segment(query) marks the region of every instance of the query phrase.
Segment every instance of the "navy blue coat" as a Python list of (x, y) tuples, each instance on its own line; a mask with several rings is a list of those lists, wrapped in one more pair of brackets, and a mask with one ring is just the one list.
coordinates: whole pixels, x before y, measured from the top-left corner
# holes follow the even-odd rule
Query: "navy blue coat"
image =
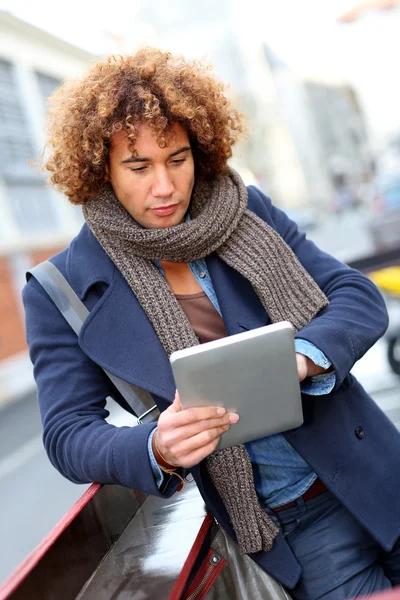
[[(154, 424), (117, 428), (106, 423), (105, 398), (111, 394), (125, 409), (129, 408), (103, 372), (102, 368), (150, 392), (162, 412), (174, 398), (175, 386), (168, 360), (151, 324), (124, 279), (85, 225), (69, 247), (52, 259), (90, 311), (78, 340), (40, 285), (32, 277), (24, 289), (23, 296), (26, 312), (27, 337), (34, 369), (44, 430), (44, 443), (51, 462), (65, 476), (75, 482), (116, 483), (157, 495), (171, 496), (176, 490), (176, 478), (171, 478), (161, 491), (157, 489), (147, 451), (147, 441)], [(302, 396), (305, 421), (300, 428), (285, 433), (285, 437), (313, 468), (326, 485), (343, 503), (385, 550), (389, 550), (400, 535), (400, 434), (349, 372), (352, 367), (384, 332), (387, 326), (387, 314), (382, 297), (370, 280), (320, 250), (300, 232), (292, 221), (255, 187), (248, 188), (248, 207), (274, 228), (291, 247), (302, 264), (329, 298), (330, 303), (314, 320), (300, 331), (298, 336), (316, 345), (333, 363), (337, 380), (333, 392), (323, 396)], [(269, 318), (248, 281), (212, 253), (206, 260), (229, 335), (266, 325)], [(302, 571), (283, 536), (279, 535), (271, 551), (253, 555), (254, 560), (290, 589), (295, 585)], [(219, 522), (233, 535), (227, 513), (205, 470), (201, 465), (191, 469), (204, 500)], [(365, 430), (363, 440), (356, 436), (355, 431), (360, 426)]]

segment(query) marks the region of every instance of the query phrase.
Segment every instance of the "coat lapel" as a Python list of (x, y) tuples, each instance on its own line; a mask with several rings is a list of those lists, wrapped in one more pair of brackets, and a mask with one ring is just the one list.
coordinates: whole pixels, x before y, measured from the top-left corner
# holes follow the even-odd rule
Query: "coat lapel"
[(102, 367), (119, 377), (167, 400), (172, 401), (175, 393), (175, 386), (168, 358), (149, 320), (126, 282), (119, 271), (115, 268), (114, 277), (107, 290), (92, 310), (81, 331), (80, 338), (80, 344), (85, 353)]
[(172, 401), (175, 393), (175, 385), (168, 359), (158, 338), (146, 315), (126, 282), (85, 223), (80, 233), (71, 244), (67, 260), (67, 274), (76, 292), (85, 303), (90, 312), (80, 332), (79, 341), (81, 348), (92, 360), (111, 373), (168, 401)]

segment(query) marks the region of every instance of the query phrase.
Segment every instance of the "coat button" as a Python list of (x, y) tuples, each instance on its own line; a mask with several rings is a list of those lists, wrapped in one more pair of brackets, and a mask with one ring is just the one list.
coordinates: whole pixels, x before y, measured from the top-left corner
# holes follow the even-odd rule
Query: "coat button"
[(361, 426), (357, 426), (355, 429), (355, 434), (358, 439), (362, 440), (364, 438), (365, 434), (365, 433), (362, 427)]
[(199, 277), (203, 279), (204, 278), (206, 277), (206, 273), (204, 272), (200, 272), (199, 275)]

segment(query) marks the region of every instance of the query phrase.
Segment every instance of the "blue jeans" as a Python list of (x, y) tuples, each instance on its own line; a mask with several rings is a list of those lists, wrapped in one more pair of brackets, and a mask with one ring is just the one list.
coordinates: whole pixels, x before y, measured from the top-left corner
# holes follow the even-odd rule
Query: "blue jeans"
[(385, 553), (382, 549), (358, 523), (345, 507), (328, 491), (306, 502), (301, 498), (296, 501), (296, 507), (272, 513), (273, 517), (277, 520), (286, 539), (302, 568), (302, 576), (295, 588), (290, 592), (296, 600), (315, 600), (321, 598), (328, 600), (342, 600), (364, 596), (400, 585), (400, 540), (390, 553)]

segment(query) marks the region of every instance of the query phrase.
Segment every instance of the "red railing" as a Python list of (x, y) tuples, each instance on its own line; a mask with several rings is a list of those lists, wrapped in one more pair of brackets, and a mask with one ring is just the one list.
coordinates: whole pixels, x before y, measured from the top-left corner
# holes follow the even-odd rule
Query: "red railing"
[(102, 484), (92, 484), (49, 533), (40, 543), (22, 562), (0, 588), (0, 600), (6, 600), (17, 589), (59, 538), (85, 506), (89, 503), (100, 488)]

